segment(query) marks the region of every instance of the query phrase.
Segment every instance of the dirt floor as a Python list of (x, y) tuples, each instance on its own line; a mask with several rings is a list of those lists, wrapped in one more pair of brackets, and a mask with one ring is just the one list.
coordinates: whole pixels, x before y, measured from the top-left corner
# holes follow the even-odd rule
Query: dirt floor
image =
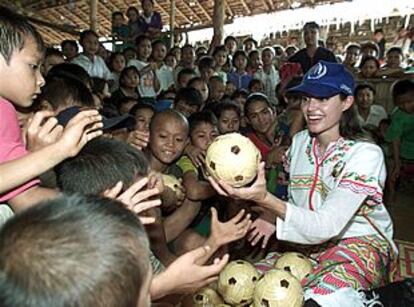
[(395, 239), (410, 241), (414, 242), (414, 183), (405, 186), (398, 190), (395, 205), (388, 209), (393, 219), (394, 225), (394, 235)]

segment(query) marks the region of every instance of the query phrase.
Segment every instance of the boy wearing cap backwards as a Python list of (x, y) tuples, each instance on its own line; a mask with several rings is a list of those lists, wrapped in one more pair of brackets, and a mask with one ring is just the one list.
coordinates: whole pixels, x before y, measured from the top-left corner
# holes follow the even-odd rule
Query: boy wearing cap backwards
[[(354, 81), (351, 73), (346, 70), (343, 65), (321, 61), (306, 73), (301, 84), (289, 90), (303, 94), (301, 107), (309, 129), (296, 134), (287, 155), (286, 165), (290, 175), (288, 201), (282, 201), (267, 191), (264, 173), (264, 163), (260, 164), (257, 180), (249, 187), (237, 189), (210, 179), (215, 188), (223, 195), (252, 200), (273, 212), (276, 223), (276, 234), (278, 239), (301, 245), (300, 251), (318, 261), (312, 272), (301, 281), (305, 291), (306, 306), (364, 306), (364, 300), (358, 290), (362, 289), (366, 290), (383, 285), (392, 277), (391, 265), (395, 256), (395, 246), (392, 241), (393, 231), (393, 224), (382, 200), (382, 191), (385, 179), (385, 167), (383, 155), (380, 148), (366, 139), (355, 114), (353, 93)], [(264, 266), (275, 261), (278, 256), (268, 255)]]
[[(23, 141), (16, 114), (15, 106), (24, 108), (31, 106), (32, 102), (44, 84), (44, 80), (40, 71), (44, 48), (42, 39), (36, 31), (26, 20), (0, 5), (0, 39), (1, 43), (0, 52), (0, 202), (8, 202), (15, 211), (21, 210), (45, 198), (56, 196), (56, 191), (40, 188), (35, 177), (51, 168), (66, 158), (76, 155), (86, 142), (103, 133), (99, 131), (90, 132), (101, 127), (100, 118), (96, 110), (81, 113), (69, 123), (67, 128), (63, 130), (57, 123), (55, 118), (49, 117), (54, 114), (50, 112), (40, 112), (33, 117), (28, 127), (25, 145)], [(28, 152), (26, 145), (33, 153)]]

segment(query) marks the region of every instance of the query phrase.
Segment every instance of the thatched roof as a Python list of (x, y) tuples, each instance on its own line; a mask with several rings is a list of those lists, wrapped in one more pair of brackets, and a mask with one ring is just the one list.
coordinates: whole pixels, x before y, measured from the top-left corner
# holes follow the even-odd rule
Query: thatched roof
[[(89, 28), (90, 9), (89, 0), (0, 0), (0, 3), (13, 7), (21, 13), (30, 17), (48, 44), (56, 44), (67, 38), (77, 39), (76, 32)], [(344, 0), (227, 0), (225, 6), (225, 22), (229, 23), (233, 18), (290, 9), (293, 4), (296, 8), (302, 6), (312, 6), (329, 3), (341, 2)], [(212, 26), (214, 0), (176, 0), (176, 20), (175, 27), (179, 29), (199, 28)], [(116, 11), (126, 11), (127, 7), (134, 6), (141, 8), (140, 0), (99, 0), (97, 17), (98, 25), (98, 35), (108, 37), (111, 32), (111, 14)], [(169, 25), (170, 0), (154, 0), (156, 11), (160, 12), (164, 24)]]

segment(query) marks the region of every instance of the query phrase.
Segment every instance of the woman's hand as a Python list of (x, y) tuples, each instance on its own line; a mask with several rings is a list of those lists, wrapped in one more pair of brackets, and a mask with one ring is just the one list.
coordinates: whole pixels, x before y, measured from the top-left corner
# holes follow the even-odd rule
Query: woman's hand
[(235, 188), (221, 180), (217, 181), (210, 176), (208, 179), (210, 183), (213, 187), (219, 194), (224, 196), (229, 197), (236, 199), (241, 199), (254, 201), (260, 205), (264, 202), (268, 193), (266, 188), (265, 169), (265, 162), (260, 162), (258, 169), (258, 173), (257, 178), (253, 184), (249, 187)]

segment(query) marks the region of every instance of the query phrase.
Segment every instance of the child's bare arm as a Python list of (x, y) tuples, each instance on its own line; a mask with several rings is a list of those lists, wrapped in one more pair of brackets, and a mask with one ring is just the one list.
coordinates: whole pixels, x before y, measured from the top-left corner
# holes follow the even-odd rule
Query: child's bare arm
[(394, 181), (399, 177), (400, 168), (401, 168), (400, 152), (400, 148), (401, 142), (399, 138), (392, 141), (392, 151), (393, 163), (391, 172), (390, 177), (391, 180)]
[(158, 208), (154, 208), (149, 210), (148, 210), (152, 216), (155, 216), (155, 222), (145, 227), (149, 238), (151, 243), (151, 249), (153, 252), (160, 260), (166, 267), (173, 262), (177, 258), (169, 249), (167, 244), (166, 235), (164, 229), (164, 224), (161, 215), (161, 210)]
[[(82, 111), (72, 119), (55, 142), (44, 147), (21, 158), (0, 164), (0, 193), (10, 190), (28, 181), (45, 172), (67, 158), (75, 156), (88, 141), (102, 134), (102, 131), (96, 130), (102, 127), (101, 117), (96, 110)], [(41, 125), (41, 122), (44, 117), (44, 113), (39, 113), (34, 116), (32, 123), (36, 126)], [(37, 131), (39, 130), (32, 125), (32, 129)], [(54, 134), (55, 129), (49, 130)]]
[(189, 200), (195, 201), (199, 201), (204, 200), (216, 195), (215, 191), (207, 181), (202, 181), (198, 179), (197, 174), (193, 171), (189, 171), (184, 174), (183, 179), (183, 184), (185, 188), (187, 194), (186, 195)]
[(210, 247), (206, 246), (203, 246), (187, 253), (178, 258), (163, 272), (155, 276), (151, 284), (150, 292), (152, 301), (167, 295), (175, 293), (190, 293), (212, 282), (217, 279), (218, 275), (227, 263), (229, 259), (228, 255), (214, 260), (213, 264), (206, 266), (200, 265), (200, 259), (205, 257), (206, 254), (210, 252)]
[(59, 192), (56, 190), (35, 186), (18, 195), (8, 201), (9, 204), (12, 208), (15, 213), (22, 211), (42, 201), (55, 198), (59, 196)]
[(164, 229), (166, 236), (167, 242), (170, 242), (177, 238), (177, 236), (183, 232), (190, 224), (199, 211), (201, 204), (198, 202), (191, 201), (186, 198), (182, 205), (178, 208), (169, 216), (164, 219)]

